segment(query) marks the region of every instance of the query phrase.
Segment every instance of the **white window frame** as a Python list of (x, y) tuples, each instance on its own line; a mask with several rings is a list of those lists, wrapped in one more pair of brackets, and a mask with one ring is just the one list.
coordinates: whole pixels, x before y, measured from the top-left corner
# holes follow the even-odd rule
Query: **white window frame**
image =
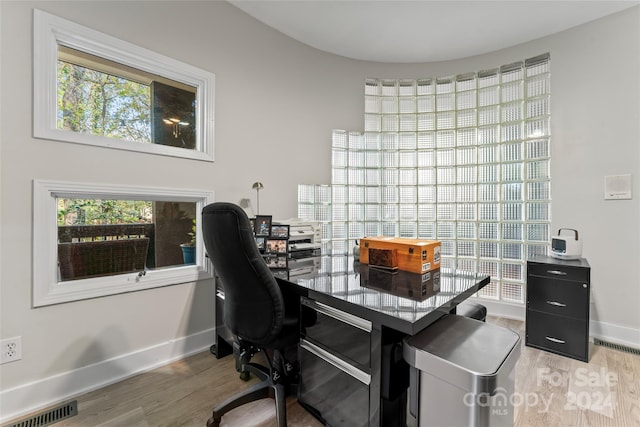
[[(201, 212), (203, 207), (214, 200), (213, 192), (200, 190), (112, 185), (44, 180), (33, 180), (33, 306), (36, 307), (98, 297), (208, 279), (213, 277), (212, 265), (205, 255), (201, 226)], [(69, 281), (59, 281), (57, 255), (58, 232), (57, 219), (57, 198), (98, 198), (158, 201), (196, 202), (196, 263), (192, 265), (181, 265), (172, 267), (147, 270), (143, 276), (137, 272)]]
[[(34, 8), (34, 46), (33, 53), (34, 75), (34, 112), (33, 129), (34, 137), (125, 150), (207, 161), (214, 161), (214, 100), (215, 74), (206, 71), (58, 17)], [(58, 129), (56, 124), (57, 100), (57, 63), (59, 46), (64, 46), (121, 64), (192, 86), (196, 88), (196, 146), (194, 150), (155, 144), (148, 144)]]

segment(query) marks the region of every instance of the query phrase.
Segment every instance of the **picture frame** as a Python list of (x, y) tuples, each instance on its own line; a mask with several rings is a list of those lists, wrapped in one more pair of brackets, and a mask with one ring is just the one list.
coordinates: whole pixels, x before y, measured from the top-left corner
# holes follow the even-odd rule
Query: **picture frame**
[(272, 224), (271, 233), (271, 237), (275, 237), (284, 239), (288, 239), (290, 236), (290, 227), (289, 225), (279, 224)]
[(254, 237), (258, 248), (261, 254), (265, 252), (265, 237)]
[(288, 239), (265, 238), (265, 253), (272, 254), (286, 254), (288, 251)]
[(262, 215), (256, 215), (254, 226), (254, 232), (255, 236), (269, 237), (271, 233), (272, 216)]
[(287, 269), (288, 265), (288, 258), (286, 254), (281, 255), (272, 254), (265, 256), (265, 261), (270, 269)]

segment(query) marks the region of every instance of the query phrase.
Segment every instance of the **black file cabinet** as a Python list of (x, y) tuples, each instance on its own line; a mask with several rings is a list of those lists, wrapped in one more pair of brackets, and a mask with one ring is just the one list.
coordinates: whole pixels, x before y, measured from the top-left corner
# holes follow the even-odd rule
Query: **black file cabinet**
[(589, 316), (590, 294), (590, 266), (585, 258), (567, 261), (544, 256), (538, 256), (528, 260), (527, 265), (526, 345), (586, 362), (589, 358)]

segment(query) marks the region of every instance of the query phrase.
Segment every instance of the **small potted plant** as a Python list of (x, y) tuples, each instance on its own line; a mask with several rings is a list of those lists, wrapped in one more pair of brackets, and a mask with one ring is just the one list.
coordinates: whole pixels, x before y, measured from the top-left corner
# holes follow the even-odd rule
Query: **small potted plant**
[(184, 243), (180, 245), (183, 255), (184, 264), (195, 264), (196, 244), (196, 220), (193, 218), (192, 223), (191, 232), (187, 233), (189, 237), (189, 241)]

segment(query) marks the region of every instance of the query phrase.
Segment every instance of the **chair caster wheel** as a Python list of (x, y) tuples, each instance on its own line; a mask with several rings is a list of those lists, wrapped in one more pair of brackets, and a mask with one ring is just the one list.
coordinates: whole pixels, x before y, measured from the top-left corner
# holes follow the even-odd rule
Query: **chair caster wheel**
[(250, 378), (250, 372), (248, 371), (241, 371), (239, 376), (242, 381), (248, 381)]

